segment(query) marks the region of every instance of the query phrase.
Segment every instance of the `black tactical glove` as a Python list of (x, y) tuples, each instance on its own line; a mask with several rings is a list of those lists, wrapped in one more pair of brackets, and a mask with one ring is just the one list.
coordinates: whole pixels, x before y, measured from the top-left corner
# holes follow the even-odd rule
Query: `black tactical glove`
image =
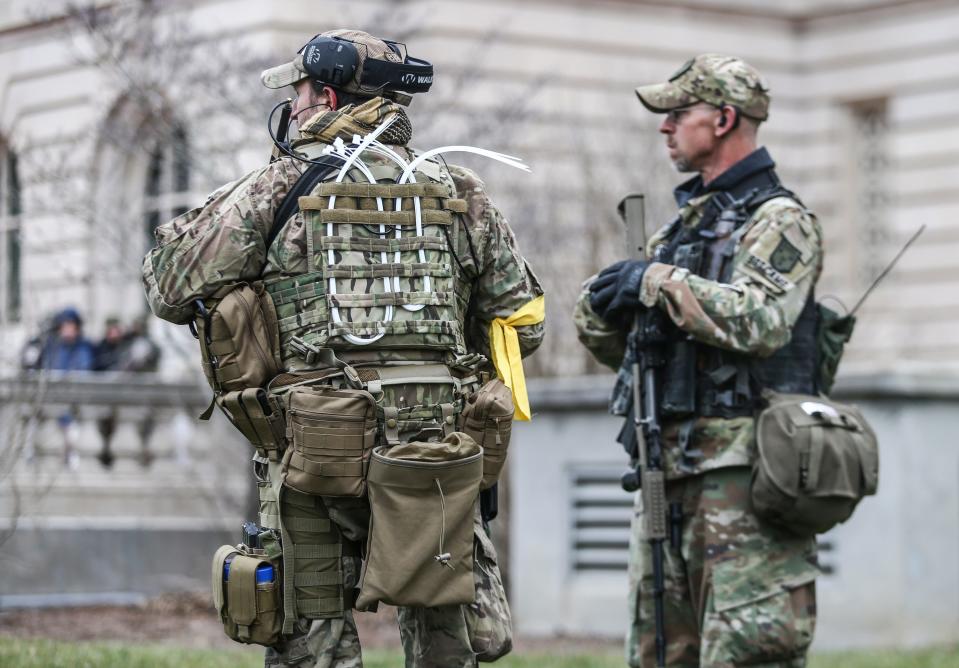
[(624, 260), (613, 264), (602, 270), (595, 280), (590, 285), (590, 305), (593, 311), (604, 320), (612, 324), (620, 324), (623, 318), (640, 307), (639, 291), (648, 262), (641, 260)]

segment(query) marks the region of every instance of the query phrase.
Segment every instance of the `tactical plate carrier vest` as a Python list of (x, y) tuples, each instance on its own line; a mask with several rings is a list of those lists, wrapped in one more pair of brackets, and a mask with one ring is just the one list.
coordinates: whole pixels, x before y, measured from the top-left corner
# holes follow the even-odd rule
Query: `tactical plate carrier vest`
[(309, 272), (298, 276), (266, 282), (277, 311), (282, 362), (288, 368), (314, 367), (319, 349), (328, 348), (344, 354), (345, 359), (360, 357), (371, 361), (408, 360), (419, 351), (433, 352), (425, 358), (448, 362), (464, 354), (464, 310), (469, 298), (469, 281), (460, 274), (454, 251), (458, 236), (466, 231), (457, 223), (457, 214), (466, 212), (466, 202), (455, 198), (455, 189), (449, 173), (434, 163), (427, 163), (416, 174), (418, 184), (325, 182), (315, 187), (310, 196), (299, 198), (305, 226)]
[[(761, 389), (771, 389), (782, 393), (813, 394), (818, 393), (817, 372), (817, 333), (818, 313), (814, 297), (810, 294), (801, 315), (793, 327), (790, 341), (769, 358), (751, 357), (693, 341), (677, 330), (668, 345), (667, 364), (664, 376), (662, 408), (664, 416), (677, 418), (693, 415), (704, 417), (734, 417), (754, 414)], [(731, 277), (734, 251), (748, 221), (763, 203), (778, 197), (797, 198), (772, 176), (773, 182), (763, 188), (754, 188), (738, 200), (726, 192), (717, 193), (710, 201), (699, 224), (692, 228), (683, 227), (678, 219), (674, 222), (666, 243), (658, 249), (657, 261), (670, 263), (710, 280), (728, 283)]]

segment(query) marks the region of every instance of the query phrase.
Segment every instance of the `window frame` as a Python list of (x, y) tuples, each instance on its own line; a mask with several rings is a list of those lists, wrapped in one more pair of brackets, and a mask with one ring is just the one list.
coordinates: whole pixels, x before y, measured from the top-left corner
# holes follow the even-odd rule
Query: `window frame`
[(192, 174), (189, 137), (183, 125), (177, 122), (173, 127), (169, 135), (160, 140), (147, 152), (141, 204), (141, 219), (146, 240), (147, 249), (154, 244), (154, 232), (157, 227), (191, 209), (196, 196), (191, 189)]
[(19, 324), (23, 319), (23, 246), (22, 223), (23, 219), (22, 200), (23, 188), (19, 173), (19, 158), (15, 151), (5, 142), (0, 142), (0, 324), (5, 325)]

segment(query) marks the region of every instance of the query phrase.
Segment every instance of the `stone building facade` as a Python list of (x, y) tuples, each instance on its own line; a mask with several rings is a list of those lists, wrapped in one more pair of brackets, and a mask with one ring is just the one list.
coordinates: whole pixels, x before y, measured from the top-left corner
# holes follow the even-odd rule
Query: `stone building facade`
[[(416, 146), (467, 143), (523, 156), (534, 173), (520, 178), (492, 165), (477, 163), (547, 290), (550, 331), (543, 349), (529, 362), (530, 375), (572, 378), (601, 371), (578, 346), (568, 315), (583, 278), (622, 255), (623, 236), (613, 208), (626, 191), (647, 193), (649, 227), (668, 220), (674, 207), (668, 190), (682, 178), (673, 172), (655, 130), (657, 119), (643, 111), (632, 92), (636, 84), (661, 80), (698, 52), (727, 52), (742, 56), (763, 71), (773, 94), (772, 116), (759, 135), (775, 157), (782, 177), (821, 218), (826, 235), (826, 268), (819, 292), (851, 307), (921, 223), (927, 230), (858, 312), (860, 324), (841, 371), (849, 396), (878, 398), (875, 410), (892, 411), (901, 421), (886, 424), (889, 448), (907, 432), (954, 462), (955, 442), (944, 442), (940, 423), (954, 399), (959, 369), (959, 274), (955, 270), (959, 247), (959, 40), (959, 5), (943, 0), (676, 0), (520, 0), (337, 0), (92, 2), (82, 9), (75, 2), (9, 0), (0, 9), (0, 374), (16, 369), (19, 350), (54, 310), (71, 303), (84, 313), (93, 336), (106, 316), (135, 317), (146, 309), (139, 284), (139, 264), (153, 226), (202, 201), (209, 190), (264, 162), (270, 148), (265, 119), (277, 95), (258, 86), (258, 71), (286, 57), (315, 32), (346, 24), (409, 42), (411, 54), (434, 62), (437, 80), (431, 93), (412, 105)], [(166, 349), (163, 372), (173, 379), (195, 372), (193, 343), (185, 331), (155, 322), (152, 332)], [(546, 618), (519, 600), (520, 629), (612, 632), (618, 617)], [(955, 466), (933, 508), (952, 507), (939, 526), (959, 541)], [(537, 453), (559, 416), (544, 409), (541, 431), (527, 431)], [(593, 421), (603, 414), (594, 396), (581, 402)], [(863, 643), (882, 636), (878, 623), (862, 633)], [(512, 483), (522, 486), (533, 470), (521, 467)], [(919, 419), (934, 397), (937, 420)], [(959, 602), (959, 582), (949, 575), (950, 595)], [(611, 444), (600, 459), (611, 464), (617, 457)], [(590, 610), (588, 582), (578, 600)], [(569, 499), (576, 490), (562, 488), (558, 498)], [(957, 621), (956, 603), (945, 618)]]

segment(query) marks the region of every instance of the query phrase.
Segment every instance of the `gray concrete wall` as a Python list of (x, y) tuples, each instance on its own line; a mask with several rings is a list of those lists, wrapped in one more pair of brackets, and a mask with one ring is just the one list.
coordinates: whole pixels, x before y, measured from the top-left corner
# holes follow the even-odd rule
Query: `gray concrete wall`
[[(129, 602), (170, 591), (208, 591), (212, 553), (222, 544), (239, 542), (241, 522), (248, 517), (253, 484), (248, 463), (252, 449), (218, 411), (209, 423), (195, 420), (209, 401), (208, 391), (189, 384), (165, 384), (153, 375), (62, 374), (56, 377), (34, 376), (23, 379), (0, 379), (0, 564), (0, 608), (104, 602)], [(62, 435), (56, 420), (70, 405), (75, 407), (77, 467), (64, 466)], [(111, 444), (117, 461), (106, 470), (97, 459), (102, 444), (97, 423), (106, 415), (114, 415), (118, 424)], [(144, 443), (137, 432), (146, 414), (152, 415), (154, 427)]]
[[(888, 378), (885, 387), (869, 382), (847, 382), (841, 400), (857, 403), (880, 437), (881, 467), (879, 494), (864, 501), (849, 522), (820, 537), (822, 562), (829, 572), (818, 580), (819, 616), (815, 645), (821, 649), (886, 645), (901, 646), (959, 642), (959, 455), (957, 395), (939, 384), (940, 392), (919, 394), (893, 389)], [(584, 516), (584, 500), (611, 525), (629, 518), (629, 495), (618, 488), (617, 476), (625, 469), (626, 456), (614, 441), (620, 421), (606, 414), (602, 402), (613, 382), (611, 376), (534, 384), (531, 399), (536, 416), (530, 423), (517, 423), (510, 456), (512, 604), (518, 632), (531, 634), (580, 633), (621, 636), (626, 624), (626, 573), (618, 564), (625, 558), (626, 527), (583, 529), (576, 525)], [(575, 559), (585, 557), (589, 563), (608, 562), (610, 569), (576, 569)], [(586, 480), (607, 480), (596, 484), (573, 485), (574, 476), (592, 473)], [(574, 542), (608, 546), (602, 549), (576, 549)]]
[(99, 521), (86, 528), (82, 517), (70, 526), (37, 525), (21, 527), (13, 541), (3, 549), (3, 571), (0, 575), (0, 609), (108, 601), (133, 602), (163, 593), (185, 591), (192, 592), (209, 590), (212, 555), (220, 545), (239, 543), (239, 524), (196, 522), (186, 518), (177, 525), (159, 526), (146, 521), (139, 526), (109, 528)]

